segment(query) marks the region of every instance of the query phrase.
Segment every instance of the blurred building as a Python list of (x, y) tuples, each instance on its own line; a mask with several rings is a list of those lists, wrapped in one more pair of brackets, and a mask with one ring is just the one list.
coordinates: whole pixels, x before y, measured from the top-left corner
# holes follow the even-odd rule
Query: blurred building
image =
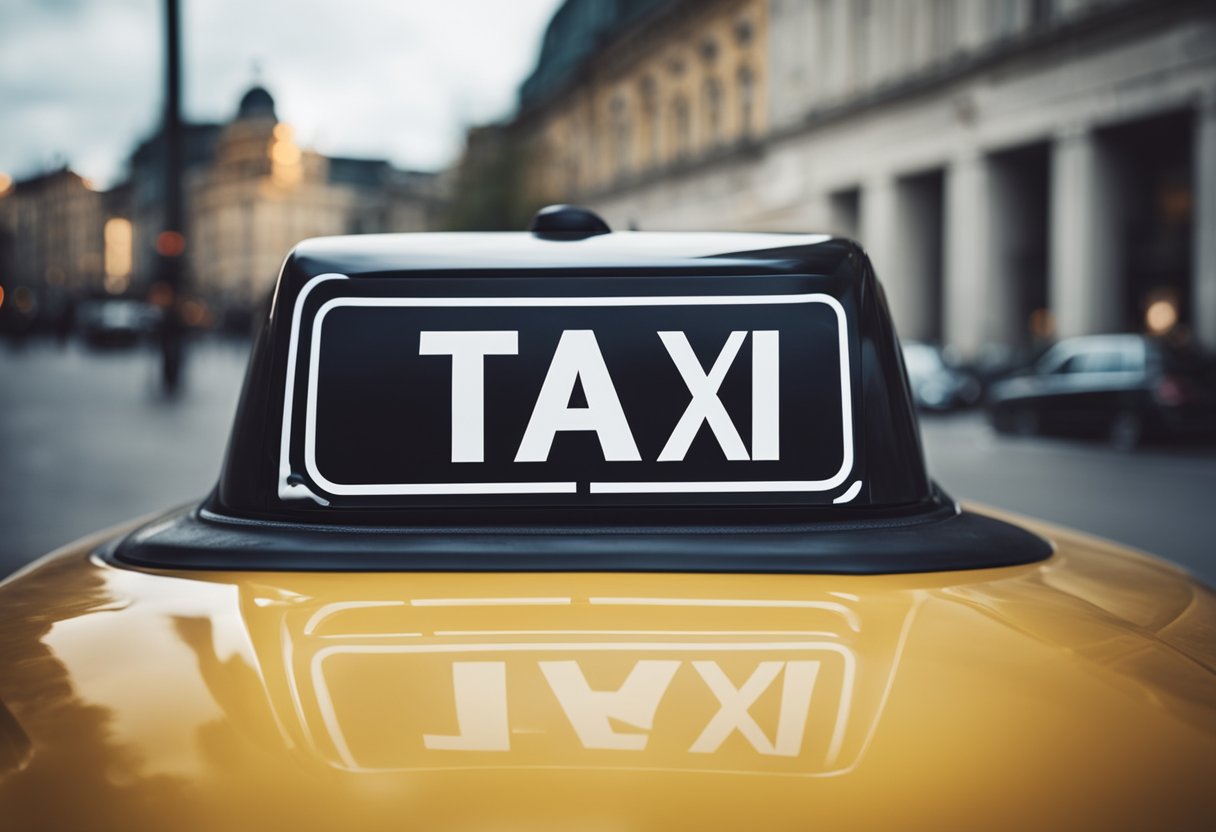
[(645, 186), (658, 170), (678, 175), (709, 159), (725, 158), (768, 132), (765, 95), (767, 8), (766, 0), (699, 0), (695, 3), (659, 0), (567, 0), (555, 14), (545, 35), (537, 68), (521, 88), (518, 122), (538, 163), (530, 186), (536, 199), (545, 200), (571, 194), (605, 196), (611, 193), (632, 193)]
[[(158, 273), (157, 237), (163, 226), (164, 216), (166, 148), (162, 130), (158, 131), (138, 145), (128, 161), (127, 187), (130, 195), (130, 206), (132, 250), (132, 268), (131, 279), (137, 291), (143, 294)], [(214, 162), (216, 146), (224, 125), (208, 123), (187, 123), (182, 125), (182, 162), (186, 193), (190, 194), (190, 184), (201, 176)], [(188, 255), (195, 253), (190, 245)]]
[[(303, 238), (327, 235), (429, 230), (439, 225), (446, 210), (445, 181), (437, 174), (400, 170), (384, 160), (328, 157), (297, 145), (291, 126), (278, 120), (273, 99), (265, 89), (255, 86), (244, 95), (233, 119), (225, 124), (192, 123), (183, 126), (184, 185), (187, 205), (185, 255), (189, 292), (205, 301), (192, 306), (239, 327), (269, 296), (285, 253)], [(165, 144), (159, 132), (138, 146), (130, 158), (128, 179), (104, 194), (67, 167), (17, 182), (0, 173), (0, 329), (32, 330), (71, 324), (71, 309), (80, 298), (105, 295), (146, 295), (158, 273), (157, 243), (164, 222)]]
[(104, 272), (104, 246), (103, 227), (107, 200), (90, 182), (65, 166), (34, 177), (14, 182), (6, 176), (0, 182), (0, 290), (12, 307), (7, 318), (20, 317), (23, 326), (70, 324), (72, 300), (102, 285)]
[(1216, 4), (1199, 0), (566, 0), (550, 23), (535, 72), (520, 90), (520, 114), (509, 127), (531, 152), (526, 202), (576, 201), (591, 204), (617, 228), (827, 230), (858, 237), (876, 260), (902, 335), (949, 343), (974, 356), (984, 346), (1024, 348), (1039, 339), (1087, 333), (1170, 329), (1216, 348)]
[[(218, 313), (241, 317), (266, 300), (276, 280), (283, 257), (302, 238), (329, 235), (428, 230), (438, 224), (444, 205), (441, 179), (435, 174), (400, 170), (383, 160), (328, 157), (298, 145), (290, 125), (278, 120), (272, 96), (257, 85), (244, 94), (234, 117), (227, 125), (196, 124), (186, 127), (185, 180), (187, 206), (186, 259), (191, 291), (204, 297)], [(158, 134), (140, 146), (130, 161), (134, 212), (135, 274), (145, 282), (156, 274), (156, 240), (162, 224), (163, 142)]]
[(534, 164), (530, 165), (531, 154), (511, 125), (490, 124), (472, 128), (467, 132), (464, 150), (454, 170), (451, 207), (446, 219), (446, 226), (460, 230), (501, 231), (518, 230), (526, 225), (534, 208), (532, 202), (543, 198), (525, 196)]

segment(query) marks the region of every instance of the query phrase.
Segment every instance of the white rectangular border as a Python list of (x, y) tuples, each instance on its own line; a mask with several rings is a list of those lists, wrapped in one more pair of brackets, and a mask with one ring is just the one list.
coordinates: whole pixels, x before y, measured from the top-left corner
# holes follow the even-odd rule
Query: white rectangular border
[[(378, 645), (368, 644), (330, 645), (317, 650), (308, 660), (310, 681), (327, 735), (345, 769), (362, 773), (395, 771), (455, 769), (461, 766), (445, 766), (398, 768), (376, 768), (362, 766), (354, 755), (344, 734), (324, 672), (324, 662), (334, 656), (435, 654), (456, 656), (471, 653), (497, 654), (546, 652), (569, 653), (611, 652), (650, 653), (676, 653), (685, 656), (691, 653), (786, 652), (793, 654), (817, 653), (840, 657), (842, 664), (842, 679), (829, 742), (822, 765), (826, 772), (778, 772), (787, 775), (800, 776), (833, 774), (845, 740), (856, 683), (858, 659), (849, 646), (829, 641), (712, 642), (650, 642), (646, 641), (608, 642), (583, 641), (579, 642), (523, 642)], [(715, 772), (723, 770), (710, 768), (676, 769), (654, 767), (655, 771)], [(561, 765), (554, 768), (585, 768), (577, 765)], [(301, 712), (301, 720), (306, 727), (308, 722)]]
[[(305, 466), (310, 477), (330, 494), (340, 496), (467, 495), (577, 493), (577, 482), (343, 484), (333, 482), (319, 472), (315, 454), (317, 382), (322, 323), (329, 312), (342, 307), (440, 307), (444, 308), (710, 306), (778, 305), (824, 303), (836, 313), (838, 328), (838, 350), (840, 357), (842, 419), (844, 456), (837, 474), (827, 480), (757, 481), (589, 482), (590, 493), (717, 493), (818, 492), (830, 490), (842, 484), (852, 469), (854, 457), (847, 319), (843, 307), (835, 297), (821, 293), (808, 294), (618, 297), (378, 298), (338, 297), (323, 303), (313, 320), (306, 402), (305, 441)], [(288, 484), (291, 415), (301, 313), (306, 296), (319, 281), (346, 277), (335, 274), (316, 277), (305, 286), (298, 297), (293, 317), (281, 443), (279, 494), (283, 497), (313, 496), (299, 493), (300, 486)]]

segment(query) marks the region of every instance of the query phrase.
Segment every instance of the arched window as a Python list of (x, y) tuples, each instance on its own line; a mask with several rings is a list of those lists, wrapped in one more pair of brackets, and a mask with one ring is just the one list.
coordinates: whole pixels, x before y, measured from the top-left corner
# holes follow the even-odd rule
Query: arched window
[(657, 103), (658, 99), (657, 86), (653, 76), (648, 75), (643, 77), (639, 85), (639, 96), (641, 104), (642, 132), (643, 151), (645, 160), (639, 160), (641, 165), (655, 166), (659, 162), (661, 126)]
[(683, 95), (678, 95), (673, 99), (671, 111), (672, 133), (672, 142), (675, 159), (682, 159), (688, 156), (691, 149), (691, 134), (690, 111), (688, 100)]
[(615, 172), (618, 177), (629, 173), (632, 161), (631, 146), (632, 137), (626, 103), (624, 98), (618, 95), (611, 103), (611, 125)]
[(751, 69), (745, 65), (738, 69), (738, 92), (740, 133), (744, 137), (750, 137), (754, 132), (755, 90), (755, 78)]
[(723, 131), (723, 109), (722, 105), (723, 95), (722, 86), (719, 80), (714, 77), (706, 78), (704, 86), (704, 109), (706, 117), (706, 134), (710, 146), (715, 147), (721, 144)]
[(580, 185), (580, 169), (579, 160), (573, 155), (566, 158), (564, 168), (565, 189), (567, 193), (571, 194), (578, 193)]

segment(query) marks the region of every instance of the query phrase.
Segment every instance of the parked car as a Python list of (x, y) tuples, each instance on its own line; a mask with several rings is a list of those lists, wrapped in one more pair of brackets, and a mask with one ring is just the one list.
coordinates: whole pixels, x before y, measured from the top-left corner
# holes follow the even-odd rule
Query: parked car
[(940, 346), (914, 341), (902, 341), (904, 362), (915, 404), (920, 410), (935, 411), (944, 411), (973, 406), (979, 403), (982, 395), (982, 388), (977, 377), (948, 359), (944, 350)]
[(158, 321), (158, 311), (151, 305), (139, 300), (120, 298), (83, 300), (77, 307), (75, 317), (77, 330), (88, 345), (97, 348), (109, 348), (133, 346), (154, 332)]
[(1124, 334), (1071, 337), (1050, 348), (1029, 371), (991, 386), (986, 403), (991, 422), (998, 431), (1027, 434), (1054, 433), (1107, 437), (1115, 447), (1133, 448), (1147, 437), (1212, 436), (1216, 431), (1216, 386), (1212, 384), (1211, 372), (1199, 355), (1142, 335)]
[(897, 338), (866, 254), (853, 242), (816, 235), (612, 233), (591, 213), (560, 206), (538, 214), (532, 233), (380, 235), (305, 241), (288, 258), (252, 357), (218, 486), (203, 501), (69, 544), (0, 584), (0, 825), (4, 830), (469, 829), (1172, 829), (1204, 826), (1216, 813), (1216, 596), (1167, 563), (1061, 528), (957, 503), (928, 478)]

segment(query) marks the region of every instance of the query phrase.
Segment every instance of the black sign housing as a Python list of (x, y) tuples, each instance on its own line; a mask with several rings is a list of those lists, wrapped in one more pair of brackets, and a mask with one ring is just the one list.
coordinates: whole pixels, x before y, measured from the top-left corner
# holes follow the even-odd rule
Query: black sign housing
[(900, 352), (880, 288), (862, 250), (850, 241), (805, 235), (608, 233), (558, 209), (532, 234), (414, 234), (319, 239), (300, 244), (286, 259), (267, 319), (253, 351), (219, 485), (205, 502), (151, 522), (100, 552), (117, 563), (171, 569), (766, 572), (858, 574), (994, 567), (1041, 560), (1052, 552), (1046, 541), (1008, 523), (962, 510), (927, 478)]
[(694, 519), (725, 510), (816, 512), (838, 517), (870, 507), (913, 505), (934, 499), (924, 469), (897, 347), (876, 281), (863, 254), (852, 243), (813, 235), (627, 233), (565, 239), (551, 235), (445, 234), (322, 239), (302, 243), (286, 262), (265, 332), (259, 342), (215, 505), (228, 513), (358, 524), (434, 521), (501, 522), (539, 515), (614, 523), (659, 511)]

